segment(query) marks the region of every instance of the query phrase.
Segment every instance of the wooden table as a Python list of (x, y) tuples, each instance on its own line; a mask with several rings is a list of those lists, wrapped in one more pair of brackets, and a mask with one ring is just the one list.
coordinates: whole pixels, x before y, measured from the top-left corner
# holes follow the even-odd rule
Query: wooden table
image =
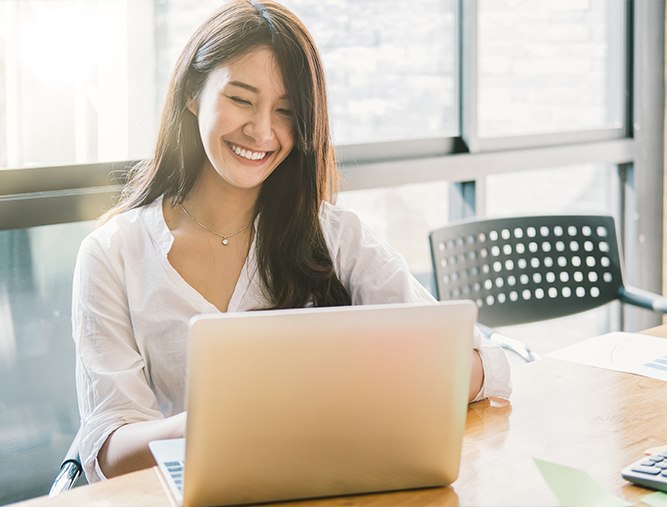
[[(634, 503), (651, 491), (628, 484), (620, 475), (621, 468), (640, 457), (646, 448), (667, 444), (667, 383), (638, 376), (548, 359), (517, 367), (513, 372), (513, 391), (511, 403), (499, 407), (486, 400), (469, 407), (459, 479), (450, 487), (283, 503), (279, 506), (341, 506), (356, 507), (380, 505), (441, 506), (557, 506), (558, 502), (533, 463), (535, 457), (587, 470), (594, 479), (610, 492)], [(41, 497), (16, 505), (21, 507), (92, 506), (166, 506), (172, 503), (157, 471), (153, 468), (92, 485), (77, 488), (52, 499)], [(667, 324), (645, 332), (652, 335), (667, 337)]]

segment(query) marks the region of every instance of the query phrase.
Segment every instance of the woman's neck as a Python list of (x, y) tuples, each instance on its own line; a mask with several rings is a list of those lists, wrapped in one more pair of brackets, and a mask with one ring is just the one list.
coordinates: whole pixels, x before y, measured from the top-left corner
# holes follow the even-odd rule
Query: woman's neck
[(211, 166), (204, 167), (192, 189), (183, 201), (185, 208), (200, 222), (215, 230), (225, 233), (229, 233), (241, 228), (252, 222), (256, 211), (256, 202), (259, 195), (260, 188), (250, 189), (241, 189), (233, 187), (223, 180)]

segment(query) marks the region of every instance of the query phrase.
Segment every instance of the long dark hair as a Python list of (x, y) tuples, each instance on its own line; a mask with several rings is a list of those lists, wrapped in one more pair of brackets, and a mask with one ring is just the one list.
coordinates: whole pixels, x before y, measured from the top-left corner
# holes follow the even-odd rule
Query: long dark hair
[(298, 308), (311, 302), (316, 306), (351, 305), (350, 294), (336, 276), (319, 220), (319, 211), (323, 201), (331, 199), (337, 189), (338, 174), (330, 135), (324, 71), (318, 51), (310, 34), (296, 16), (284, 7), (270, 0), (236, 0), (215, 11), (196, 31), (186, 45), (176, 64), (168, 89), (153, 158), (140, 163), (132, 168), (118, 204), (102, 217), (103, 221), (121, 212), (148, 204), (163, 194), (174, 205), (184, 200), (199, 176), (206, 157), (196, 118), (186, 107), (189, 100), (199, 94), (209, 72), (219, 65), (244, 55), (258, 47), (271, 48), (282, 71), (294, 116), (295, 145), (291, 153), (263, 183), (256, 206), (258, 214), (257, 255), (263, 290), (272, 308)]

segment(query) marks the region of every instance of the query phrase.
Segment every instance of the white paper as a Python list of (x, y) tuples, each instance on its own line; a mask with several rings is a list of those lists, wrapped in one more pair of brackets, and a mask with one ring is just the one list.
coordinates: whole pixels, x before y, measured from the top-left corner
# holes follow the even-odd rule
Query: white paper
[(576, 344), (548, 353), (546, 357), (618, 371), (633, 373), (660, 380), (667, 381), (667, 339), (636, 333), (615, 332), (584, 340)]

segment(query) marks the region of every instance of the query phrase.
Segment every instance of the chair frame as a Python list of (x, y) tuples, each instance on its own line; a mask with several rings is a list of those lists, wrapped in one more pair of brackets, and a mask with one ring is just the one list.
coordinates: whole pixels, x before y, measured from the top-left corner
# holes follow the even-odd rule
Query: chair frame
[(80, 428), (70, 446), (61, 465), (60, 469), (53, 482), (49, 492), (49, 497), (54, 497), (73, 488), (82, 473), (82, 467), (79, 454), (80, 432)]
[(613, 217), (605, 215), (544, 215), (518, 217), (466, 220), (454, 223), (431, 232), (429, 238), (438, 299), (471, 299), (477, 303), (482, 332), (530, 362), (537, 356), (519, 342), (503, 336), (489, 327), (522, 324), (575, 314), (598, 307), (615, 300), (662, 313), (667, 313), (667, 297), (625, 285), (623, 281), (621, 256)]

